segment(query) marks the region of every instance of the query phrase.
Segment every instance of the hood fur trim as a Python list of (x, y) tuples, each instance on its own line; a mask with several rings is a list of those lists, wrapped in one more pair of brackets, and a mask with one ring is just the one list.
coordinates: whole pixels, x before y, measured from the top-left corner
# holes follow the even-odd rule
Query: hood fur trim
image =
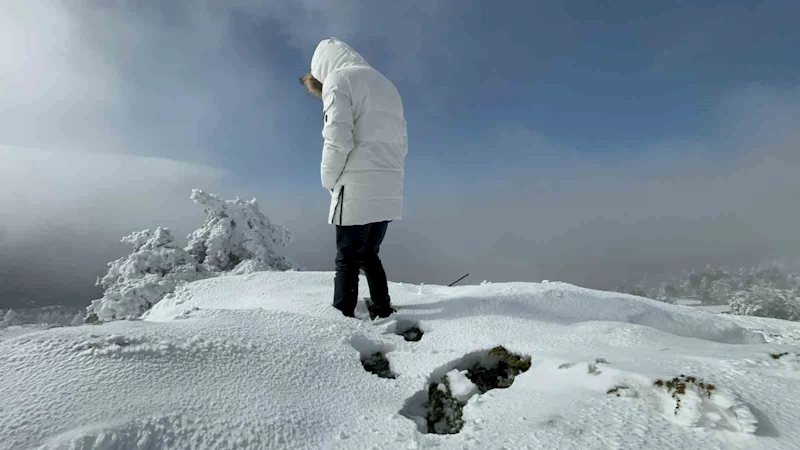
[(300, 82), (304, 85), (308, 92), (318, 97), (321, 97), (322, 93), (323, 84), (309, 73), (300, 78)]

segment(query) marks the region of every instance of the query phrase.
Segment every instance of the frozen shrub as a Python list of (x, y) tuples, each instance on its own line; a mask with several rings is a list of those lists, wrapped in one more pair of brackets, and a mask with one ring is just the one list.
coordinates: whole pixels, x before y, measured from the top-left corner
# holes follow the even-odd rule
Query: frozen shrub
[(697, 377), (681, 375), (670, 380), (665, 380), (659, 379), (654, 382), (654, 386), (665, 389), (669, 393), (675, 401), (674, 415), (678, 414), (682, 405), (682, 396), (686, 395), (688, 389), (694, 390), (695, 392), (704, 397), (711, 398), (712, 394), (716, 389), (715, 385), (698, 380)]
[(19, 314), (15, 311), (13, 309), (9, 309), (4, 313), (0, 319), (0, 326), (6, 327), (11, 326), (17, 325), (20, 323), (19, 318)]
[(169, 230), (165, 228), (158, 228), (153, 231), (147, 230), (136, 232), (123, 238), (122, 242), (132, 245), (133, 253), (110, 263), (108, 273), (97, 281), (97, 285), (104, 289), (103, 297), (92, 302), (88, 309), (87, 322), (92, 322), (136, 318), (149, 309), (165, 295), (172, 292), (181, 283), (188, 282), (207, 277), (207, 272), (183, 249), (176, 244)]
[(212, 272), (232, 272), (237, 274), (270, 270), (287, 270), (296, 268), (295, 264), (283, 257), (276, 254), (275, 247), (285, 247), (291, 240), (291, 234), (286, 228), (273, 224), (261, 213), (256, 200), (244, 201), (238, 198), (226, 201), (215, 195), (194, 189), (191, 198), (195, 203), (204, 206), (206, 217), (204, 224), (189, 236), (189, 243), (186, 249), (199, 263)]
[(261, 213), (255, 200), (245, 201), (238, 199), (225, 201), (216, 195), (193, 189), (191, 200), (205, 208), (206, 218), (202, 226), (191, 234), (187, 248), (181, 248), (175, 241), (169, 229), (165, 228), (136, 232), (123, 238), (122, 242), (132, 245), (133, 253), (110, 263), (108, 273), (96, 282), (104, 289), (103, 297), (94, 301), (87, 309), (86, 322), (93, 323), (115, 320), (137, 318), (165, 296), (171, 293), (181, 284), (219, 275), (242, 274), (260, 271), (296, 269), (295, 264), (275, 252), (275, 248), (287, 245), (291, 237), (288, 230), (272, 223)]

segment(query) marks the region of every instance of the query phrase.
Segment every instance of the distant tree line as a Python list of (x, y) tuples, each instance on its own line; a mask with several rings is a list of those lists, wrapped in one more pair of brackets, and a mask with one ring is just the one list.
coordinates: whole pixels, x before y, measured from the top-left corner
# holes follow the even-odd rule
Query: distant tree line
[(744, 267), (735, 269), (707, 266), (701, 269), (694, 269), (677, 276), (664, 279), (645, 278), (634, 284), (620, 286), (617, 291), (649, 298), (674, 304), (680, 300), (696, 300), (705, 305), (730, 305), (733, 314), (767, 317), (796, 321), (800, 321), (800, 273), (777, 264), (753, 267)]
[(82, 323), (85, 312), (85, 308), (79, 307), (55, 306), (47, 306), (45, 307), (36, 307), (5, 309), (0, 309), (0, 328), (12, 326), (19, 326), (37, 324), (42, 324), (54, 326), (65, 326), (78, 325)]

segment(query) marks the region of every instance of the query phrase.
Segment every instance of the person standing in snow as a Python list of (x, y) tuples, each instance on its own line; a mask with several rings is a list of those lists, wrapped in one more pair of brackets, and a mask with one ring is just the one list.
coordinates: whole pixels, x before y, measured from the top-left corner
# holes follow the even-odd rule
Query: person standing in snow
[(407, 130), (401, 97), (393, 83), (372, 67), (351, 47), (338, 39), (330, 38), (320, 42), (312, 57), (310, 73), (302, 77), (302, 82), (309, 92), (321, 98), (323, 106), (323, 145), (321, 167), (321, 184), (332, 196), (328, 221), (336, 227), (337, 257), (333, 306), (348, 317), (353, 317), (358, 298), (359, 272), (363, 269), (368, 281), (371, 300), (367, 303), (371, 317), (388, 317), (392, 312), (386, 274), (378, 255), (390, 221), (401, 219), (403, 206), (404, 163), (407, 152)]

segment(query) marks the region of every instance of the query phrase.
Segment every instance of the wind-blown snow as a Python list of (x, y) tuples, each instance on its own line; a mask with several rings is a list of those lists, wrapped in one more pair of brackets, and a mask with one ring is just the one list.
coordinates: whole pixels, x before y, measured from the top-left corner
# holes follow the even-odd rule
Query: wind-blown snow
[[(357, 312), (361, 319), (346, 319), (331, 307), (333, 273), (266, 272), (246, 275), (214, 278), (185, 285), (153, 307), (142, 320), (50, 329), (0, 341), (0, 440), (3, 448), (205, 448), (370, 449), (436, 448), (583, 449), (617, 448), (792, 449), (800, 439), (800, 372), (797, 367), (798, 341), (782, 335), (798, 331), (783, 322), (736, 318), (619, 294), (594, 291), (560, 283), (507, 283), (453, 288), (396, 284), (390, 286), (397, 314), (371, 323), (362, 302)], [(445, 374), (454, 393), (466, 399), (461, 433), (442, 436), (419, 432), (418, 423), (400, 413)], [(478, 394), (461, 372), (452, 372), (464, 357), (499, 345), (532, 358), (531, 369), (517, 376), (511, 387)], [(676, 413), (676, 399), (654, 381), (689, 375), (716, 387), (711, 395), (688, 388)], [(364, 370), (361, 358), (377, 351), (385, 353), (395, 379), (381, 378)], [(395, 333), (398, 321), (417, 324), (426, 332), (419, 342), (409, 342)]]

